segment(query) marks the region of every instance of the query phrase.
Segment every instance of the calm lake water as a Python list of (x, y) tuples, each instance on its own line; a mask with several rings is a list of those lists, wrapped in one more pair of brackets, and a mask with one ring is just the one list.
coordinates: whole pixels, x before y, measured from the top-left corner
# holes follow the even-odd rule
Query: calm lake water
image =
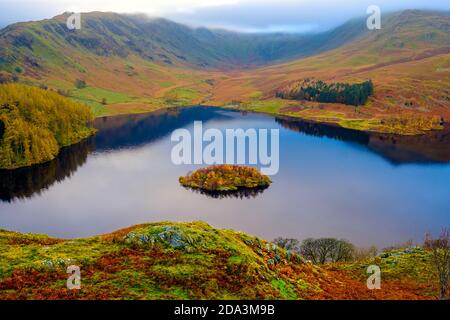
[[(42, 233), (64, 238), (81, 237), (109, 232), (138, 223), (169, 220), (182, 221), (203, 220), (216, 227), (237, 229), (268, 239), (280, 236), (302, 239), (309, 237), (330, 237), (345, 238), (360, 246), (373, 245), (386, 246), (411, 239), (421, 241), (426, 231), (438, 233), (441, 227), (450, 225), (450, 128), (426, 137), (401, 137), (363, 133), (322, 125), (212, 108), (194, 107), (182, 109), (172, 109), (151, 114), (123, 116), (97, 119), (95, 125), (100, 130), (96, 136), (75, 146), (64, 149), (56, 160), (39, 166), (12, 171), (0, 171), (0, 228), (25, 232)], [(177, 178), (196, 168), (188, 165), (177, 166), (172, 164), (170, 135), (175, 128), (193, 129), (193, 120), (202, 120), (205, 128), (217, 128), (223, 130), (230, 128), (278, 128), (280, 132), (280, 171), (272, 177), (273, 183), (268, 189), (254, 197), (216, 199), (181, 188)]]

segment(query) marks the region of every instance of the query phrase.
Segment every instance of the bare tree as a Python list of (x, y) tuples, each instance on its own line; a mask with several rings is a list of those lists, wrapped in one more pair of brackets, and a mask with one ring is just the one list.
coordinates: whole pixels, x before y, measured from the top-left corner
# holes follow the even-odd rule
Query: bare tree
[(315, 264), (324, 264), (328, 262), (336, 262), (349, 261), (353, 259), (354, 247), (351, 243), (345, 240), (340, 240), (332, 238), (311, 239), (311, 238), (303, 241), (300, 249), (300, 253), (307, 259), (311, 261)]
[(297, 239), (291, 238), (285, 238), (279, 237), (275, 239), (274, 238), (273, 243), (286, 250), (295, 251), (299, 251), (299, 242)]
[(356, 261), (363, 261), (369, 258), (371, 258), (377, 256), (379, 250), (378, 249), (376, 246), (371, 246), (369, 247), (362, 247), (356, 248), (354, 253), (354, 257)]
[(346, 240), (336, 240), (333, 249), (331, 253), (331, 260), (334, 262), (340, 262), (351, 261), (354, 257), (354, 253), (355, 249), (354, 245), (349, 242)]
[(450, 252), (449, 229), (444, 227), (438, 239), (433, 239), (431, 235), (429, 234), (426, 235), (424, 246), (430, 249), (432, 253), (432, 259), (433, 265), (438, 275), (439, 281), (440, 299), (444, 300), (447, 298), (449, 277), (450, 271)]

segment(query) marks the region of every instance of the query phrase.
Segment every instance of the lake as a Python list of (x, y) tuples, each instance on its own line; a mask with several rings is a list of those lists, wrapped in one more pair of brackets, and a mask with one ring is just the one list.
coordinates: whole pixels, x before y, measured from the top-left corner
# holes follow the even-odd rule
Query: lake
[[(99, 118), (94, 122), (99, 131), (96, 136), (71, 147), (63, 149), (58, 158), (48, 163), (18, 170), (0, 172), (0, 228), (24, 232), (41, 233), (64, 238), (82, 237), (106, 233), (138, 223), (169, 220), (180, 221), (203, 220), (216, 227), (236, 229), (270, 240), (279, 236), (302, 239), (310, 237), (329, 237), (344, 238), (360, 246), (376, 245), (382, 247), (410, 240), (422, 241), (425, 232), (438, 233), (441, 228), (450, 224), (450, 127), (427, 136), (403, 137), (381, 134), (371, 134), (298, 120), (206, 107), (162, 109), (156, 113)], [(194, 165), (174, 165), (171, 160), (171, 149), (175, 144), (169, 140), (173, 130), (179, 128), (192, 129), (194, 120), (201, 120), (205, 128), (231, 129), (236, 128), (278, 128), (280, 137), (280, 167), (269, 188), (252, 197), (215, 198), (185, 189), (179, 185), (178, 178), (199, 167)]]

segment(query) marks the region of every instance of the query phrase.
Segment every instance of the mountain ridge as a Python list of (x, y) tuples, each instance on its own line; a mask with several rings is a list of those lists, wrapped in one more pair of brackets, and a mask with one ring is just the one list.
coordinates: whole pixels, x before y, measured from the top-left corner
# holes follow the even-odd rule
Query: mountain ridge
[[(43, 51), (51, 52), (56, 58), (65, 60), (56, 51), (66, 47), (81, 51), (85, 50), (96, 55), (113, 55), (125, 58), (131, 54), (136, 54), (144, 59), (170, 65), (174, 64), (198, 68), (211, 68), (226, 69), (234, 66), (239, 67), (259, 66), (278, 61), (306, 56), (339, 46), (359, 36), (358, 32), (347, 32), (349, 28), (355, 30), (355, 24), (362, 26), (362, 20), (354, 20), (333, 30), (318, 34), (259, 34), (241, 33), (219, 29), (193, 28), (162, 18), (147, 18), (141, 15), (126, 15), (114, 13), (92, 12), (81, 14), (82, 29), (73, 31), (67, 29), (65, 23), (70, 14), (65, 13), (46, 20), (15, 23), (0, 30), (0, 39), (3, 48), (8, 48), (13, 52), (3, 49), (0, 53), (0, 66), (7, 70), (8, 64), (24, 62), (32, 67), (45, 67), (45, 62), (39, 60), (39, 54), (35, 54), (34, 47), (41, 46)], [(327, 43), (330, 37), (343, 39)]]
[[(408, 134), (417, 134), (441, 127), (440, 123), (450, 119), (450, 61), (450, 11), (406, 10), (382, 16), (382, 30), (368, 31), (364, 19), (358, 18), (325, 33), (311, 35), (253, 34), (241, 34), (221, 30), (195, 29), (163, 19), (148, 19), (141, 16), (126, 16), (113, 13), (86, 13), (82, 30), (68, 31), (65, 25), (67, 14), (36, 22), (19, 23), (0, 30), (0, 74), (5, 71), (24, 82), (58, 91), (90, 106), (96, 115), (105, 115), (154, 111), (162, 107), (194, 105), (227, 106), (253, 111), (292, 116), (322, 122), (329, 122), (353, 129)], [(374, 94), (364, 106), (356, 109), (329, 103), (319, 105), (301, 101), (281, 101), (275, 97), (276, 91), (289, 83), (307, 78), (314, 78), (322, 81), (353, 83), (372, 80), (375, 88)], [(87, 85), (82, 88), (75, 86), (80, 80)]]

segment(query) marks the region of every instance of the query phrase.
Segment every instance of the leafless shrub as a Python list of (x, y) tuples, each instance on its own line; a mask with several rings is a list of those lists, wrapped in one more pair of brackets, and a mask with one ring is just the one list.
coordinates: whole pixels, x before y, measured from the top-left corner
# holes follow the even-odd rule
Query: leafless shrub
[(342, 262), (349, 261), (353, 260), (355, 247), (351, 243), (346, 240), (340, 240), (332, 238), (311, 239), (311, 238), (303, 241), (300, 247), (300, 253), (304, 258), (309, 260), (315, 264), (323, 264), (331, 262)]
[(273, 243), (282, 248), (286, 250), (294, 251), (298, 252), (299, 250), (299, 242), (297, 239), (291, 238), (285, 238), (279, 237), (275, 239), (274, 238)]
[(377, 256), (379, 250), (378, 249), (376, 246), (369, 246), (371, 247), (357, 248), (355, 249), (353, 255), (355, 260), (358, 261), (363, 261), (369, 258), (373, 258), (373, 257)]
[(429, 249), (432, 253), (432, 262), (433, 266), (437, 273), (439, 281), (439, 298), (443, 300), (447, 298), (450, 269), (450, 251), (449, 232), (449, 228), (444, 228), (440, 234), (439, 238), (435, 239), (428, 233), (425, 238), (424, 247)]

